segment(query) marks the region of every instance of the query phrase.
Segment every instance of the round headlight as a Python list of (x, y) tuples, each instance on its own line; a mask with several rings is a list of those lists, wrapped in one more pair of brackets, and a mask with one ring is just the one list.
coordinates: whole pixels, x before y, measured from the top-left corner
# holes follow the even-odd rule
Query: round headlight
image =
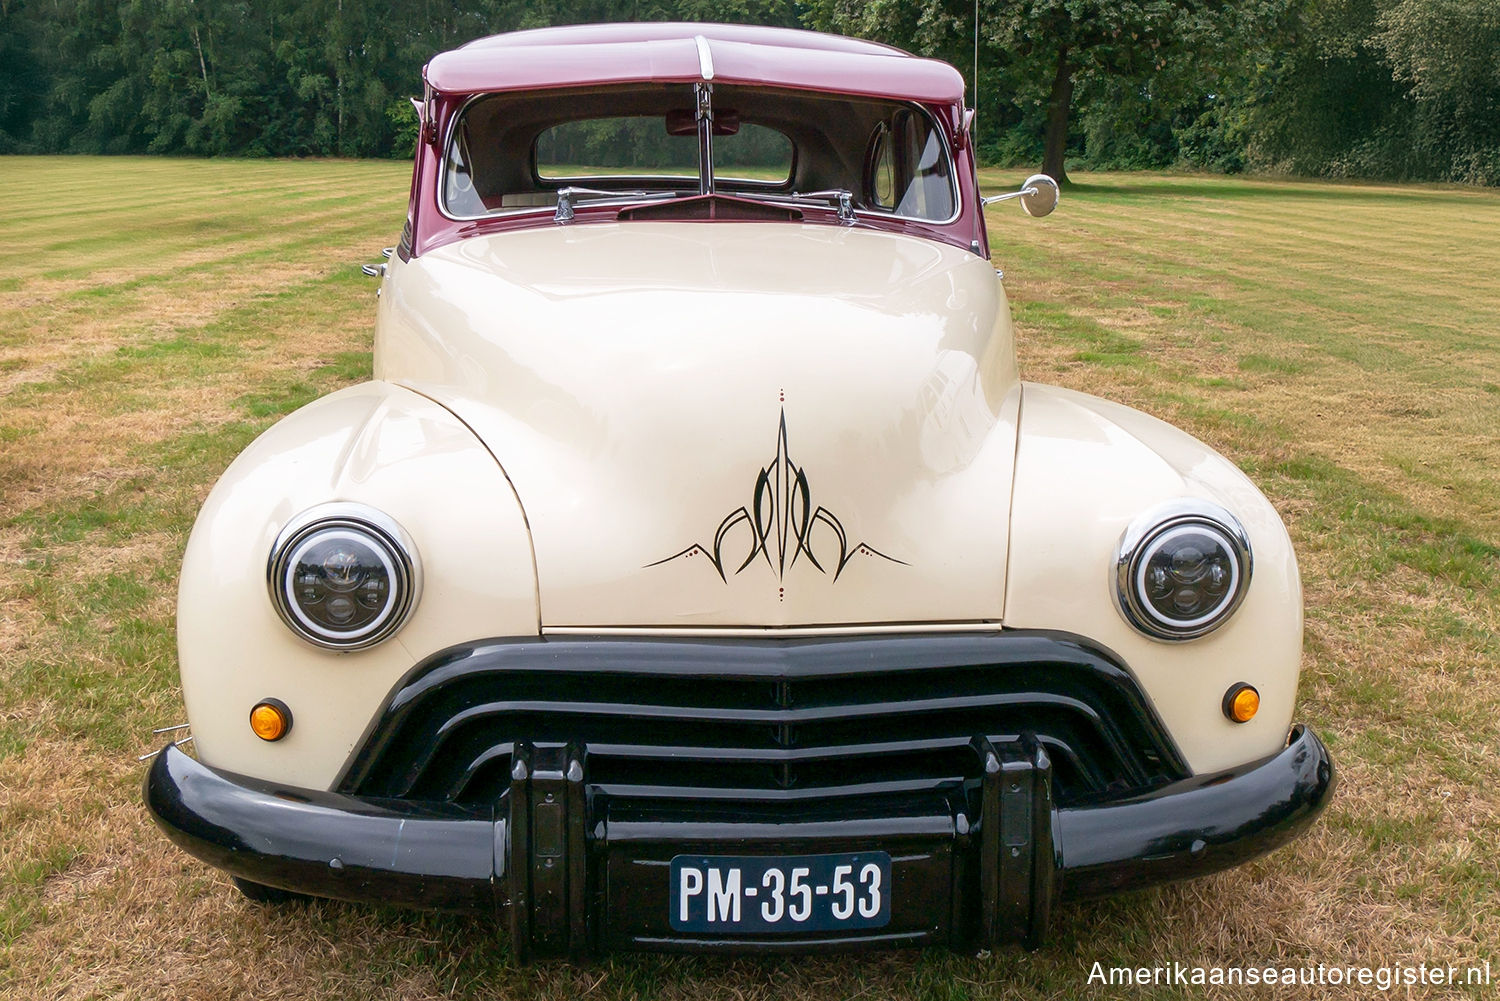
[(1131, 625), (1154, 638), (1184, 640), (1202, 636), (1224, 623), (1243, 599), (1249, 582), (1252, 561), (1248, 539), (1239, 521), (1221, 507), (1201, 501), (1178, 501), (1147, 513), (1132, 524), (1123, 535), (1115, 563), (1115, 587), (1120, 611)]
[(366, 648), (382, 641), (401, 627), (414, 605), (420, 583), (415, 549), (399, 525), (379, 511), (361, 505), (329, 503), (303, 512), (284, 529), (273, 547), (269, 564), (268, 583), (273, 603), (286, 624), (301, 637), (324, 648), (346, 650)]

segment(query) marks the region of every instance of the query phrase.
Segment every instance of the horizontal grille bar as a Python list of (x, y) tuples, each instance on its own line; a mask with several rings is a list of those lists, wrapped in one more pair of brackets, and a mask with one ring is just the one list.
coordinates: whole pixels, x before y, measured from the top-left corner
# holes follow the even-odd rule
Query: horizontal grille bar
[(956, 710), (980, 711), (1018, 705), (1055, 705), (1097, 720), (1097, 715), (1089, 706), (1075, 699), (1041, 693), (997, 693), (982, 696), (972, 695), (860, 704), (850, 703), (806, 709), (730, 709), (648, 704), (618, 704), (599, 702), (525, 701), (510, 700), (480, 704), (462, 711), (440, 725), (434, 735), (440, 740), (483, 717), (502, 717), (541, 714), (560, 716), (621, 718), (632, 720), (708, 721), (720, 726), (803, 724), (872, 717), (896, 717)]
[(1106, 652), (1060, 633), (1005, 632), (988, 635), (868, 637), (809, 640), (536, 640), (462, 646), (422, 665), (399, 687), (346, 772), (340, 788), (360, 795), (441, 800), (477, 806), (498, 801), (509, 780), (510, 759), (516, 742), (577, 744), (587, 750), (590, 785), (615, 797), (794, 800), (819, 795), (878, 795), (975, 781), (978, 765), (971, 741), (1035, 734), (1053, 756), (1060, 801), (1153, 785), (1186, 775), (1180, 758), (1129, 674)]

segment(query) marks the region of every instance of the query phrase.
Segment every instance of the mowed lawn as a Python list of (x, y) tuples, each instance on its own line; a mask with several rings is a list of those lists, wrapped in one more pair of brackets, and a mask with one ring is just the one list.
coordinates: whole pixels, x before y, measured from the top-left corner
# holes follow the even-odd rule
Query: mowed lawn
[[(1079, 175), (1054, 217), (1031, 221), (1010, 204), (990, 210), (991, 239), (1016, 311), (1023, 374), (1123, 401), (1181, 425), (1231, 456), (1271, 497), (1297, 542), (1308, 603), (1300, 717), (1322, 732), (1342, 769), (1336, 800), (1307, 837), (1257, 863), (1205, 880), (1060, 910), (1047, 948), (972, 957), (926, 953), (758, 961), (616, 956), (589, 966), (514, 967), (492, 922), (326, 902), (269, 910), (238, 897), (225, 876), (175, 850), (147, 819), (138, 794), (152, 727), (182, 721), (173, 632), (177, 566), (196, 510), (220, 471), (256, 434), (299, 405), (368, 376), (374, 285), (357, 267), (397, 240), (409, 171), (399, 163), (0, 158), (0, 995), (9, 998), (663, 998), (680, 999), (1240, 996), (1240, 990), (1102, 988), (1087, 981), (1092, 966), (1492, 964), (1500, 974), (1500, 191), (1147, 175)], [(999, 192), (1025, 172), (991, 172), (985, 185)], [(1312, 992), (1362, 998), (1368, 987)]]

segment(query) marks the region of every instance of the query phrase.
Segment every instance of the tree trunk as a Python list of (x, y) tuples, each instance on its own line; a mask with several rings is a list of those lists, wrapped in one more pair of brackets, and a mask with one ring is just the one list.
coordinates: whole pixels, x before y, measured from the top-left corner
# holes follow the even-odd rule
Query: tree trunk
[(1073, 69), (1068, 60), (1069, 51), (1066, 46), (1059, 50), (1057, 68), (1049, 100), (1044, 142), (1044, 156), (1043, 171), (1061, 184), (1067, 181), (1064, 164), (1067, 140), (1071, 100), (1074, 88)]
[(200, 68), (207, 98), (212, 98), (213, 92), (206, 66), (206, 62), (203, 45), (198, 27), (194, 25), (191, 29), (191, 36), (195, 45), (200, 64)]

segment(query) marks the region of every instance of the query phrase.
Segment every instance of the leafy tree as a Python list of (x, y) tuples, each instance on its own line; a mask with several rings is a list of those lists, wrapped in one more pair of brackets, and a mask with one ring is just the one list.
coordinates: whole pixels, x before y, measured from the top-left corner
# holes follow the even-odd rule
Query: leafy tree
[(1500, 2), (1483, 0), (1304, 0), (1289, 18), (1285, 33), (1247, 102), (1249, 117), (1247, 158), (1255, 165), (1305, 174), (1451, 180), (1500, 185)]
[(33, 41), (28, 14), (21, 0), (0, 0), (0, 154), (24, 150), (27, 145), (25, 138), (37, 105), (44, 92), (40, 66), (32, 48)]
[(1382, 52), (1395, 80), (1405, 86), (1416, 112), (1407, 138), (1427, 169), (1419, 172), (1437, 171), (1456, 179), (1500, 184), (1500, 3), (1495, 0), (1395, 0), (1381, 5), (1371, 42)]
[(1284, 24), (1255, 90), (1245, 96), (1251, 120), (1248, 154), (1258, 166), (1298, 173), (1343, 173), (1334, 164), (1345, 160), (1354, 147), (1399, 126), (1401, 91), (1371, 40), (1377, 15), (1375, 0), (1312, 0), (1299, 6)]
[[(1062, 180), (1069, 155), (1095, 166), (1161, 166), (1185, 160), (1220, 170), (1254, 166), (1321, 174), (1453, 179), (1500, 184), (1500, 0), (980, 0), (979, 79), (971, 82), (979, 142), (990, 157), (1037, 162)], [(420, 67), (435, 53), (484, 34), (555, 24), (617, 20), (721, 20), (807, 26), (876, 38), (969, 69), (974, 53), (974, 0), (390, 0), (376, 7), (352, 0), (0, 0), (0, 151), (377, 156), (410, 155), (414, 121), (405, 98), (420, 92)]]
[[(1000, 65), (1002, 81), (1021, 120), (1036, 119), (1035, 109), (1042, 109), (1043, 171), (1065, 181), (1065, 159), (1076, 94), (1089, 88), (1102, 98), (1151, 94), (1157, 102), (1193, 86), (1204, 92), (1211, 88), (1216, 69), (1274, 20), (1287, 0), (979, 0), (979, 31), (985, 44), (984, 59)], [(949, 0), (928, 0), (915, 4), (881, 0), (864, 5), (848, 0), (817, 0), (811, 5), (815, 24), (894, 42), (913, 40), (924, 53), (953, 56), (972, 21), (974, 7)], [(969, 60), (961, 55), (955, 62), (966, 66)]]
[(792, 24), (798, 13), (787, 0), (730, 0), (729, 5), (699, 0), (399, 0), (376, 6), (353, 0), (0, 0), (0, 151), (29, 148), (48, 151), (371, 156), (409, 154), (411, 115), (405, 97), (421, 93), (420, 68), (433, 54), (479, 36), (519, 28), (580, 21), (708, 18)]

